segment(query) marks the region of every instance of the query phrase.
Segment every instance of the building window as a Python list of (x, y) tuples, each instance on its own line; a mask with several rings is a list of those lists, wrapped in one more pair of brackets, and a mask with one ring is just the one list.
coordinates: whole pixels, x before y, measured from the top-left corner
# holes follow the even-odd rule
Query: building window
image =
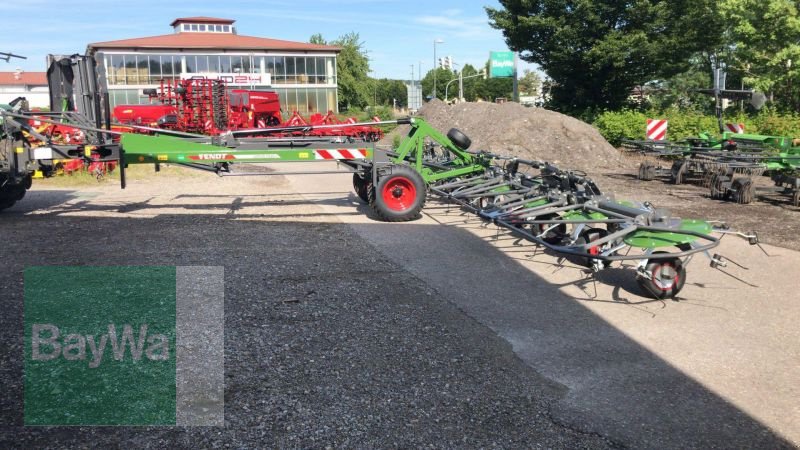
[(223, 31), (226, 32), (226, 33), (230, 31), (230, 26), (228, 25), (224, 25), (223, 27)]
[(219, 73), (220, 71), (220, 57), (215, 55), (208, 57), (208, 68), (209, 72), (215, 73)]
[(196, 66), (195, 68), (197, 73), (203, 73), (208, 72), (208, 57), (204, 55), (201, 55), (196, 57)]
[(203, 32), (206, 31), (206, 25), (204, 24), (200, 24), (199, 27), (199, 31)]
[(198, 31), (198, 25), (196, 24), (191, 24), (191, 31)]
[(231, 69), (229, 72), (239, 73), (244, 72), (243, 68), (243, 64), (242, 57), (240, 56), (232, 56), (230, 57), (231, 61)]
[(223, 73), (230, 73), (232, 72), (231, 63), (231, 57), (229, 56), (220, 56), (220, 72)]
[(183, 31), (189, 31), (190, 29), (190, 25), (185, 23), (181, 25), (183, 26), (182, 27)]

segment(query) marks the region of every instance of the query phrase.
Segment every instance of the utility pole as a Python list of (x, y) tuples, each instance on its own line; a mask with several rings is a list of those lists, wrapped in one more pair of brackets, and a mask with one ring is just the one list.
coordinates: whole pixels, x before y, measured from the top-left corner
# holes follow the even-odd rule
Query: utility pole
[(437, 98), (437, 79), (436, 72), (437, 66), (436, 49), (436, 45), (440, 43), (444, 43), (443, 40), (437, 38), (433, 42), (434, 55), (433, 68), (434, 81), (433, 88), (432, 98)]

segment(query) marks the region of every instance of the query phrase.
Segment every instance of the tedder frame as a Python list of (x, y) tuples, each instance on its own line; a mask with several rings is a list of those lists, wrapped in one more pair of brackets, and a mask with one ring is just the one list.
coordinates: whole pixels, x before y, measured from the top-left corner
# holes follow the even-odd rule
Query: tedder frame
[[(713, 221), (680, 219), (650, 204), (619, 201), (603, 193), (587, 174), (576, 170), (563, 170), (545, 162), (524, 160), (480, 151), (470, 152), (471, 140), (455, 128), (445, 135), (418, 117), (368, 123), (372, 125), (393, 124), (409, 126), (408, 134), (396, 148), (389, 149), (302, 140), (295, 142), (254, 137), (260, 130), (241, 130), (210, 136), (138, 127), (147, 134), (111, 131), (107, 99), (98, 89), (80, 97), (86, 104), (73, 110), (68, 105), (76, 96), (64, 95), (51, 82), (51, 95), (64, 99), (65, 111), (34, 115), (19, 104), (0, 112), (2, 120), (2, 142), (0, 158), (0, 188), (5, 204), (19, 200), (30, 186), (32, 172), (52, 170), (54, 159), (61, 158), (91, 161), (118, 161), (121, 185), (125, 187), (125, 168), (131, 164), (174, 164), (227, 176), (255, 175), (232, 170), (239, 163), (261, 163), (335, 161), (353, 175), (353, 186), (358, 196), (370, 205), (376, 216), (383, 221), (400, 222), (418, 218), (429, 194), (460, 205), (488, 223), (492, 223), (518, 237), (565, 256), (595, 272), (616, 262), (636, 261), (635, 275), (644, 292), (655, 298), (675, 298), (686, 282), (686, 267), (697, 253), (707, 255), (713, 267), (725, 267), (725, 258), (710, 252), (725, 234), (737, 234), (758, 245), (756, 233), (736, 233)], [(86, 134), (81, 144), (61, 144), (38, 132), (31, 123), (35, 122), (66, 124)], [(86, 68), (85, 59), (53, 60), (62, 69), (78, 64)], [(342, 173), (338, 170), (289, 173)]]

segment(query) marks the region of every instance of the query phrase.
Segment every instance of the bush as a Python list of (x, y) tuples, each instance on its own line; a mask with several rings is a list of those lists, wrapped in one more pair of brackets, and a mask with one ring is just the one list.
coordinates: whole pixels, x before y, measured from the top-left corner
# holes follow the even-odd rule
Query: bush
[[(753, 121), (756, 129), (759, 134), (795, 137), (800, 136), (800, 118), (795, 114), (780, 114), (772, 110), (764, 109), (757, 114)], [(751, 132), (749, 128), (746, 131)]]
[[(715, 135), (719, 134), (718, 123), (715, 116), (689, 110), (681, 110), (673, 108), (662, 111), (651, 110), (643, 113), (638, 111), (626, 110), (615, 112), (605, 112), (599, 115), (593, 124), (610, 144), (619, 146), (623, 139), (641, 140), (645, 138), (646, 124), (646, 118), (659, 119), (665, 119), (669, 121), (667, 139), (675, 141), (695, 136), (705, 132)], [(724, 123), (744, 123), (746, 133), (795, 137), (800, 136), (800, 116), (793, 114), (781, 114), (773, 110), (766, 109), (751, 117), (742, 113), (726, 115), (723, 120)]]
[(624, 110), (617, 112), (605, 112), (599, 115), (593, 124), (610, 144), (618, 147), (623, 139), (630, 139), (641, 140), (645, 138), (646, 118), (645, 114), (636, 111), (628, 110)]

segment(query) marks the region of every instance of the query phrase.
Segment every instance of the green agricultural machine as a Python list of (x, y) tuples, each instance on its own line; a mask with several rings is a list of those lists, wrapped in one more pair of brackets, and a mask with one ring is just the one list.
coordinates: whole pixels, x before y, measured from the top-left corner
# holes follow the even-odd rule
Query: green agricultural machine
[[(650, 181), (659, 178), (677, 184), (692, 182), (701, 184), (709, 189), (712, 198), (747, 204), (753, 201), (758, 194), (774, 193), (786, 195), (794, 207), (800, 207), (800, 147), (796, 146), (797, 140), (789, 137), (727, 132), (722, 119), (722, 99), (739, 100), (748, 100), (756, 109), (760, 109), (766, 101), (764, 94), (748, 90), (730, 90), (725, 88), (725, 71), (718, 66), (714, 71), (714, 88), (696, 90), (714, 97), (716, 115), (720, 134), (715, 136), (707, 132), (677, 142), (623, 140), (623, 149), (645, 158), (639, 167), (637, 178), (643, 181)], [(754, 178), (765, 174), (772, 176), (774, 187), (755, 187)], [(668, 166), (662, 162), (672, 162)]]
[[(757, 245), (756, 233), (734, 233), (719, 223), (678, 218), (652, 205), (619, 201), (604, 193), (584, 172), (563, 170), (541, 161), (529, 161), (483, 152), (472, 152), (470, 139), (454, 128), (445, 135), (417, 117), (384, 122), (409, 125), (409, 131), (398, 147), (390, 150), (337, 146), (324, 148), (307, 143), (293, 145), (251, 137), (255, 130), (246, 130), (246, 137), (234, 131), (212, 137), (147, 129), (151, 134), (120, 133), (111, 130), (107, 100), (99, 80), (96, 64), (87, 57), (53, 58), (50, 72), (51, 96), (59, 102), (81, 101), (74, 109), (35, 119), (74, 127), (86, 133), (86, 142), (79, 145), (61, 145), (38, 133), (31, 124), (35, 117), (20, 106), (0, 112), (3, 123), (0, 168), (5, 206), (20, 200), (31, 184), (31, 173), (49, 168), (56, 158), (119, 162), (121, 185), (125, 188), (125, 168), (132, 164), (172, 164), (226, 176), (250, 175), (237, 169), (244, 163), (335, 162), (352, 174), (354, 190), (382, 221), (399, 222), (418, 219), (429, 194), (458, 204), (485, 220), (516, 236), (567, 257), (594, 273), (622, 261), (636, 261), (635, 276), (646, 294), (658, 299), (676, 297), (686, 282), (686, 267), (696, 254), (707, 255), (712, 267), (724, 267), (726, 259), (710, 252), (723, 234), (736, 234)], [(33, 140), (42, 144), (32, 147)]]

